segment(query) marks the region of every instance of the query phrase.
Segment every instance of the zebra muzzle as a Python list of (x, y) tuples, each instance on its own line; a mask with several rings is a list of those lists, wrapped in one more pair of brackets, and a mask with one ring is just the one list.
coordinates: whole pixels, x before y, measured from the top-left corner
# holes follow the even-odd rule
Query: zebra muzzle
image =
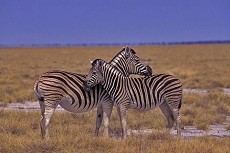
[(143, 75), (145, 75), (145, 77), (149, 77), (152, 76), (152, 70), (150, 66), (147, 66), (147, 73)]

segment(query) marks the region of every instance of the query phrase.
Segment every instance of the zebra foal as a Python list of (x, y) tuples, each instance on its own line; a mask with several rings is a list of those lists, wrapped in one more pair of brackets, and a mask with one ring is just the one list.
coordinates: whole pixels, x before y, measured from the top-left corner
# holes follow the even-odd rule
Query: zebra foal
[(178, 135), (180, 134), (180, 122), (179, 109), (181, 108), (182, 94), (182, 85), (180, 80), (174, 76), (166, 74), (161, 74), (143, 78), (130, 78), (125, 76), (114, 68), (111, 64), (107, 63), (102, 60), (98, 59), (93, 61), (92, 66), (87, 76), (84, 84), (88, 89), (100, 83), (105, 89), (117, 105), (119, 109), (119, 114), (121, 122), (122, 128), (122, 135), (124, 139), (127, 135), (126, 126), (126, 113), (129, 108), (140, 110), (148, 110), (153, 109), (159, 106), (164, 114), (168, 120), (168, 127), (172, 128), (175, 121)]
[[(112, 99), (102, 87), (100, 84), (88, 91), (84, 90), (84, 83), (86, 75), (76, 73), (72, 73), (64, 71), (55, 70), (44, 73), (38, 77), (34, 85), (34, 91), (39, 101), (42, 116), (41, 123), (41, 132), (42, 138), (48, 138), (48, 126), (51, 118), (57, 106), (59, 105), (66, 110), (70, 112), (76, 113), (80, 113), (89, 111), (95, 108), (97, 108), (96, 124), (95, 135), (99, 135), (99, 130), (104, 116), (104, 127), (105, 125), (104, 134), (106, 136), (108, 136), (108, 132), (110, 116), (112, 111), (113, 103)], [(114, 67), (120, 71), (126, 76), (130, 74), (151, 75), (151, 68), (140, 60), (135, 54), (134, 50), (128, 47), (126, 47), (116, 55), (110, 62)], [(134, 66), (130, 59), (137, 61)]]

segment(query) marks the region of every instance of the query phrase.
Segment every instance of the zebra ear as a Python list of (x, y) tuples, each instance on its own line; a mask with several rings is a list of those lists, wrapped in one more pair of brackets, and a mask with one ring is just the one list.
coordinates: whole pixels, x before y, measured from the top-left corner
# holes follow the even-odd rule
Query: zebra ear
[(99, 59), (94, 59), (96, 60), (90, 61), (90, 62), (92, 66), (96, 66), (94, 65), (98, 64)]
[(101, 73), (102, 71), (102, 69), (103, 61), (99, 60), (97, 61), (98, 69)]
[(126, 47), (122, 47), (122, 51), (124, 51)]
[(93, 60), (89, 59), (91, 66), (93, 64)]
[(104, 62), (100, 60), (99, 59), (97, 63), (99, 67), (102, 67), (103, 63)]
[(131, 55), (131, 49), (127, 46), (123, 49), (125, 49), (125, 56), (127, 60)]
[(132, 49), (129, 50), (133, 53), (131, 54), (136, 54), (136, 52)]

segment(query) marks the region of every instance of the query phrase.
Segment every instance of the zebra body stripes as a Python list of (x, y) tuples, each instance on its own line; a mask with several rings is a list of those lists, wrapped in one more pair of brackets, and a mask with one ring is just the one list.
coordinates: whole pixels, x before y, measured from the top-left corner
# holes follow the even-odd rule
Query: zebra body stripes
[(153, 75), (149, 77), (143, 78), (130, 78), (125, 76), (114, 68), (110, 64), (98, 59), (94, 61), (86, 79), (86, 88), (92, 87), (99, 83), (108, 91), (108, 93), (112, 98), (119, 108), (123, 135), (124, 139), (127, 135), (126, 130), (126, 111), (130, 108), (141, 110), (148, 110), (160, 107), (162, 112), (166, 117), (168, 121), (168, 127), (172, 128), (175, 121), (176, 123), (177, 131), (180, 135), (180, 126), (179, 128), (180, 121), (179, 110), (181, 106), (182, 94), (182, 85), (179, 79), (174, 76), (166, 74)]
[[(34, 91), (39, 101), (41, 110), (42, 117), (41, 124), (41, 132), (42, 138), (48, 138), (48, 126), (51, 118), (58, 104), (66, 110), (70, 112), (76, 113), (80, 113), (92, 110), (92, 109), (97, 108), (96, 128), (95, 133), (97, 136), (99, 133), (99, 129), (102, 122), (102, 118), (104, 118), (104, 124), (105, 128), (104, 131), (104, 135), (107, 136), (108, 134), (108, 129), (111, 112), (112, 112), (113, 102), (107, 92), (103, 89), (101, 85), (97, 85), (89, 91), (84, 90), (84, 85), (83, 85), (86, 75), (79, 74), (56, 70), (50, 71), (43, 74), (37, 79), (34, 85)], [(115, 56), (110, 62), (113, 66), (119, 70), (121, 69), (127, 71), (122, 71), (125, 76), (133, 73), (134, 74), (148, 75), (151, 74), (151, 68), (139, 60), (134, 51), (128, 47), (126, 47)], [(136, 60), (135, 65), (131, 62), (130, 64), (130, 59)]]

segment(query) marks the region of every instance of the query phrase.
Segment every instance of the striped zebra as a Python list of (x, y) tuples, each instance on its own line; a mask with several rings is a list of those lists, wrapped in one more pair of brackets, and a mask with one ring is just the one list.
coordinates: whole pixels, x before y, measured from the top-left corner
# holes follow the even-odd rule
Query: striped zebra
[(141, 78), (130, 78), (124, 75), (118, 71), (110, 64), (100, 59), (97, 59), (92, 62), (92, 67), (89, 72), (84, 84), (87, 89), (101, 83), (102, 85), (117, 105), (119, 109), (119, 116), (121, 121), (122, 129), (122, 135), (124, 139), (127, 135), (126, 128), (126, 113), (129, 108), (140, 110), (148, 110), (153, 109), (159, 106), (161, 110), (166, 117), (168, 121), (168, 127), (172, 128), (175, 121), (178, 135), (180, 135), (180, 122), (179, 109), (181, 108), (182, 100), (182, 85), (180, 80), (174, 76), (166, 74), (153, 75), (149, 77)]
[[(34, 91), (39, 101), (42, 116), (41, 123), (41, 132), (42, 138), (48, 138), (48, 126), (51, 118), (57, 106), (59, 105), (66, 110), (70, 112), (76, 113), (80, 113), (89, 111), (95, 108), (97, 108), (96, 124), (95, 135), (99, 135), (99, 130), (104, 116), (104, 127), (105, 125), (104, 135), (108, 136), (109, 121), (113, 106), (113, 102), (107, 93), (100, 84), (88, 91), (84, 90), (84, 86), (83, 83), (86, 77), (86, 75), (68, 72), (64, 71), (54, 70), (45, 73), (39, 76), (34, 85)], [(144, 64), (135, 54), (134, 50), (128, 47), (126, 47), (116, 55), (110, 62), (113, 66), (119, 70), (126, 76), (130, 74), (150, 75), (152, 74), (151, 69), (148, 65)], [(130, 61), (130, 57), (133, 60), (137, 61), (134, 66)]]

